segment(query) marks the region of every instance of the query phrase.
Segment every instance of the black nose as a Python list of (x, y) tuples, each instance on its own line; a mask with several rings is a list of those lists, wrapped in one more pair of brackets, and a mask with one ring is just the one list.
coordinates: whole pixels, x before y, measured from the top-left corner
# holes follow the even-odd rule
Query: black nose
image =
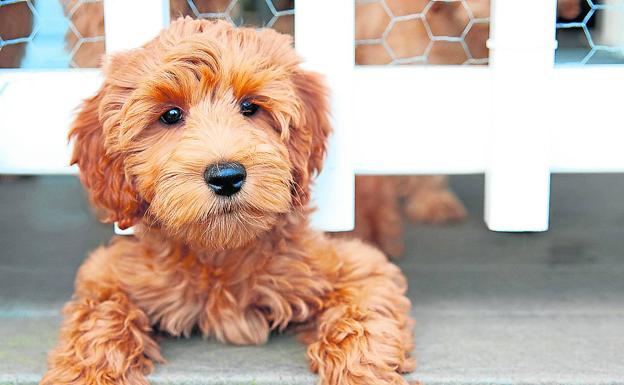
[(246, 176), (246, 169), (239, 163), (233, 162), (231, 163), (219, 163), (207, 167), (204, 173), (204, 178), (207, 184), (217, 195), (230, 197), (240, 191), (245, 180)]

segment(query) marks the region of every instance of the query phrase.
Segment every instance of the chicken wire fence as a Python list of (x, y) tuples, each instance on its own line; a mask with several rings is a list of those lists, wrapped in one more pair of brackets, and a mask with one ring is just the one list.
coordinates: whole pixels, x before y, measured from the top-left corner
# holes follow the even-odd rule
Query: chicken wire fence
[[(103, 0), (0, 0), (0, 68), (65, 68), (70, 67), (91, 68), (98, 67), (102, 56), (105, 52), (105, 41)], [(185, 16), (197, 18), (213, 18), (226, 20), (238, 26), (242, 25), (273, 28), (283, 33), (294, 34), (294, 0), (170, 0), (170, 19)]]
[(79, 67), (97, 67), (99, 63), (98, 59), (104, 51), (104, 18), (102, 0), (1, 0), (0, 5), (0, 68), (56, 68)]
[(561, 12), (556, 25), (558, 45), (556, 53), (556, 64), (562, 65), (609, 64), (619, 64), (624, 63), (624, 0), (577, 0), (578, 2), (567, 5), (576, 7), (576, 13), (575, 17), (565, 18), (561, 17)]
[(413, 1), (395, 0), (356, 0), (355, 7), (356, 14), (355, 47), (356, 63), (361, 64), (488, 64), (488, 50), (486, 44), (489, 34), (490, 0), (417, 0)]
[[(490, 0), (355, 0), (356, 24), (355, 56), (357, 64), (488, 64), (487, 41), (489, 37), (490, 11)], [(624, 63), (624, 0), (557, 0), (558, 9), (556, 26), (558, 45), (555, 58), (556, 65), (615, 64)]]
[[(390, 61), (398, 63), (419, 62), (434, 64), (486, 64), (488, 59), (486, 43), (489, 26), (489, 0), (434, 1), (422, 0), (411, 1), (401, 0), (362, 1), (356, 0), (356, 63), (361, 64), (378, 64)], [(104, 41), (104, 16), (102, 0), (0, 0), (0, 18), (7, 21), (0, 24), (0, 68), (58, 68), (75, 67), (90, 68), (97, 67), (105, 50)], [(170, 17), (188, 16), (196, 18), (215, 18), (227, 20), (236, 25), (242, 25), (273, 28), (283, 33), (294, 34), (295, 0), (170, 0)]]
[(294, 35), (294, 0), (170, 0), (170, 15), (172, 19), (181, 16), (190, 16), (196, 18), (214, 18), (226, 20), (237, 26), (247, 26), (266, 27), (275, 29), (280, 32)]
[[(355, 62), (362, 65), (397, 64), (489, 64), (487, 44), (490, 21), (490, 0), (355, 0)], [(91, 68), (98, 67), (105, 48), (103, 0), (0, 0), (0, 68), (61, 68), (74, 67)], [(558, 0), (558, 16), (556, 25), (558, 44), (555, 58), (558, 65), (611, 64), (624, 63), (624, 0)], [(271, 27), (283, 33), (294, 34), (295, 0), (169, 0), (169, 17), (217, 18), (226, 20), (238, 26)]]

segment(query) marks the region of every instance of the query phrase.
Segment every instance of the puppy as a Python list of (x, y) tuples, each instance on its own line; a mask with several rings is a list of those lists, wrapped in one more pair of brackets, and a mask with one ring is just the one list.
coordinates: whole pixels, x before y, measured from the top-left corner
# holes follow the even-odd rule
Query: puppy
[[(355, 231), (337, 235), (341, 237), (357, 237), (377, 246), (389, 256), (398, 257), (403, 254), (404, 213), (414, 222), (442, 224), (462, 221), (467, 214), (463, 204), (448, 187), (447, 177), (443, 176), (356, 176), (356, 200)], [(489, 23), (475, 23), (466, 37), (466, 47), (470, 54), (470, 59), (460, 42), (431, 41), (422, 22), (413, 20), (408, 22), (399, 22), (388, 36), (386, 41), (400, 59), (423, 54), (428, 45), (432, 45), (427, 57), (421, 64), (461, 64), (471, 60), (487, 60), (488, 52), (486, 45)], [(422, 13), (429, 6), (426, 19), (432, 31), (439, 35), (459, 36), (469, 21), (468, 16), (460, 2), (433, 2), (429, 5), (430, 0), (387, 0), (386, 4), (396, 17)], [(391, 20), (380, 2), (356, 2), (355, 41), (380, 38)], [(356, 64), (364, 65), (387, 64), (393, 60), (382, 44), (356, 44), (355, 49)], [(467, 0), (473, 16), (480, 19), (489, 17), (489, 0)]]
[(361, 239), (379, 248), (387, 255), (391, 257), (401, 257), (404, 253), (404, 213), (410, 221), (432, 224), (454, 223), (462, 220), (467, 216), (466, 211), (460, 200), (456, 196), (448, 187), (447, 176), (424, 176), (404, 175), (402, 176), (356, 176), (355, 185), (355, 228), (352, 232), (333, 233), (336, 237), (349, 239), (354, 238)]
[(95, 250), (78, 270), (73, 298), (64, 308), (64, 319), (57, 348), (50, 352), (42, 384), (147, 384), (146, 375), (163, 359), (153, 335), (155, 329), (176, 336), (188, 336), (194, 331), (229, 344), (264, 344), (272, 330), (282, 331), (292, 323), (306, 325), (307, 356), (322, 385), (407, 384), (400, 373), (412, 370), (414, 362), (409, 356), (413, 347), (410, 302), (405, 296), (406, 281), (400, 271), (379, 251), (360, 242), (330, 239), (308, 226), (311, 179), (320, 171), (330, 130), (327, 91), (319, 75), (301, 69), (290, 38), (268, 29), (233, 28), (228, 22), (179, 19), (144, 47), (111, 56), (104, 66), (105, 80), (96, 95), (85, 101), (69, 133), (74, 142), (73, 163), (79, 166), (83, 183), (105, 222), (117, 221), (121, 227), (136, 226), (136, 236), (115, 238), (107, 246)]
[[(403, 252), (403, 210), (412, 221), (428, 223), (442, 223), (460, 221), (467, 215), (462, 204), (446, 186), (446, 180), (442, 177), (423, 177), (357, 176), (356, 181), (355, 199), (356, 209), (356, 229), (352, 232), (334, 234), (336, 237), (347, 238), (357, 237), (383, 250), (389, 256), (400, 256)], [(104, 20), (102, 2), (79, 4), (74, 0), (61, 0), (67, 15), (82, 35), (91, 37), (104, 35)], [(103, 42), (82, 43), (73, 58), (73, 63), (81, 67), (98, 67), (104, 52)], [(228, 9), (231, 0), (193, 0), (196, 11), (206, 13), (221, 13)], [(375, 27), (375, 15), (362, 6), (357, 4), (357, 33), (361, 34), (367, 26)], [(178, 15), (195, 15), (187, 0), (171, 0), (170, 13), (172, 18)], [(292, 26), (285, 17), (280, 17), (273, 28), (286, 33), (292, 33)], [(453, 20), (447, 20), (449, 13), (435, 9), (435, 19), (438, 24), (447, 25), (452, 24)], [(403, 0), (395, 0), (389, 4), (403, 12), (409, 12), (414, 5)], [(375, 58), (360, 55), (363, 46), (357, 45), (356, 50), (358, 64), (370, 64), (375, 62)], [(78, 38), (70, 27), (66, 36), (67, 47), (71, 51), (75, 46)], [(274, 5), (280, 9), (291, 9), (295, 6), (292, 0), (273, 0)], [(398, 44), (405, 46), (416, 37), (412, 34), (403, 34)], [(241, 9), (235, 8), (230, 13), (232, 17), (240, 16)], [(406, 200), (405, 210), (400, 204), (400, 200)], [(431, 179), (439, 181), (432, 184)]]

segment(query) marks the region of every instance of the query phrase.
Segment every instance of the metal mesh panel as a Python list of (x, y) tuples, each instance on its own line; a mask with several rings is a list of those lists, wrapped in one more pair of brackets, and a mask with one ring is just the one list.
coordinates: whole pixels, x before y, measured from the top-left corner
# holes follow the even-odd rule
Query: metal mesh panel
[(561, 65), (610, 64), (619, 64), (624, 63), (624, 0), (559, 0), (559, 16), (557, 22), (557, 32), (558, 48), (556, 52), (556, 64)]
[(0, 68), (56, 68), (79, 67), (96, 67), (99, 63), (99, 59), (104, 52), (104, 20), (102, 0), (0, 0)]
[(355, 0), (356, 29), (355, 54), (357, 64), (488, 64), (488, 51), (486, 44), (489, 34), (490, 0)]
[(240, 26), (271, 27), (280, 32), (294, 35), (294, 0), (171, 0), (170, 3), (172, 19), (179, 16), (190, 16), (196, 18), (214, 18), (227, 20), (235, 25)]
[[(0, 0), (0, 68), (39, 68), (98, 67), (105, 51), (104, 38), (104, 17), (102, 0)], [(170, 0), (170, 17), (174, 18), (187, 15), (196, 18), (218, 18), (227, 20), (236, 25), (270, 27), (284, 33), (294, 34), (294, 0)]]

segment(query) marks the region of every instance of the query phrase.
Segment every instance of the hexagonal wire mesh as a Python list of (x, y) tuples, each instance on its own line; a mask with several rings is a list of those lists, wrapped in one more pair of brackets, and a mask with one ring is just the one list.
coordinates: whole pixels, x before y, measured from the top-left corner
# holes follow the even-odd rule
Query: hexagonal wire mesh
[(490, 0), (355, 0), (356, 14), (355, 49), (356, 63), (361, 64), (488, 64), (488, 50), (486, 44), (489, 34)]
[(237, 26), (245, 26), (268, 27), (283, 33), (294, 34), (294, 15), (295, 9), (294, 0), (170, 0), (170, 9), (172, 19), (179, 16), (190, 16), (196, 18), (214, 18), (227, 20)]
[(624, 0), (560, 0), (557, 24), (557, 33), (558, 47), (555, 61), (557, 65), (613, 64), (624, 64)]
[(102, 0), (1, 0), (0, 5), (0, 68), (65, 68), (69, 66), (76, 67), (94, 67), (99, 64), (99, 58), (104, 51), (103, 7)]
[(102, 0), (60, 0), (64, 7), (65, 13), (69, 20), (69, 28), (65, 36), (66, 46), (69, 51), (71, 67), (98, 67), (102, 56), (105, 52), (104, 31), (104, 13)]

